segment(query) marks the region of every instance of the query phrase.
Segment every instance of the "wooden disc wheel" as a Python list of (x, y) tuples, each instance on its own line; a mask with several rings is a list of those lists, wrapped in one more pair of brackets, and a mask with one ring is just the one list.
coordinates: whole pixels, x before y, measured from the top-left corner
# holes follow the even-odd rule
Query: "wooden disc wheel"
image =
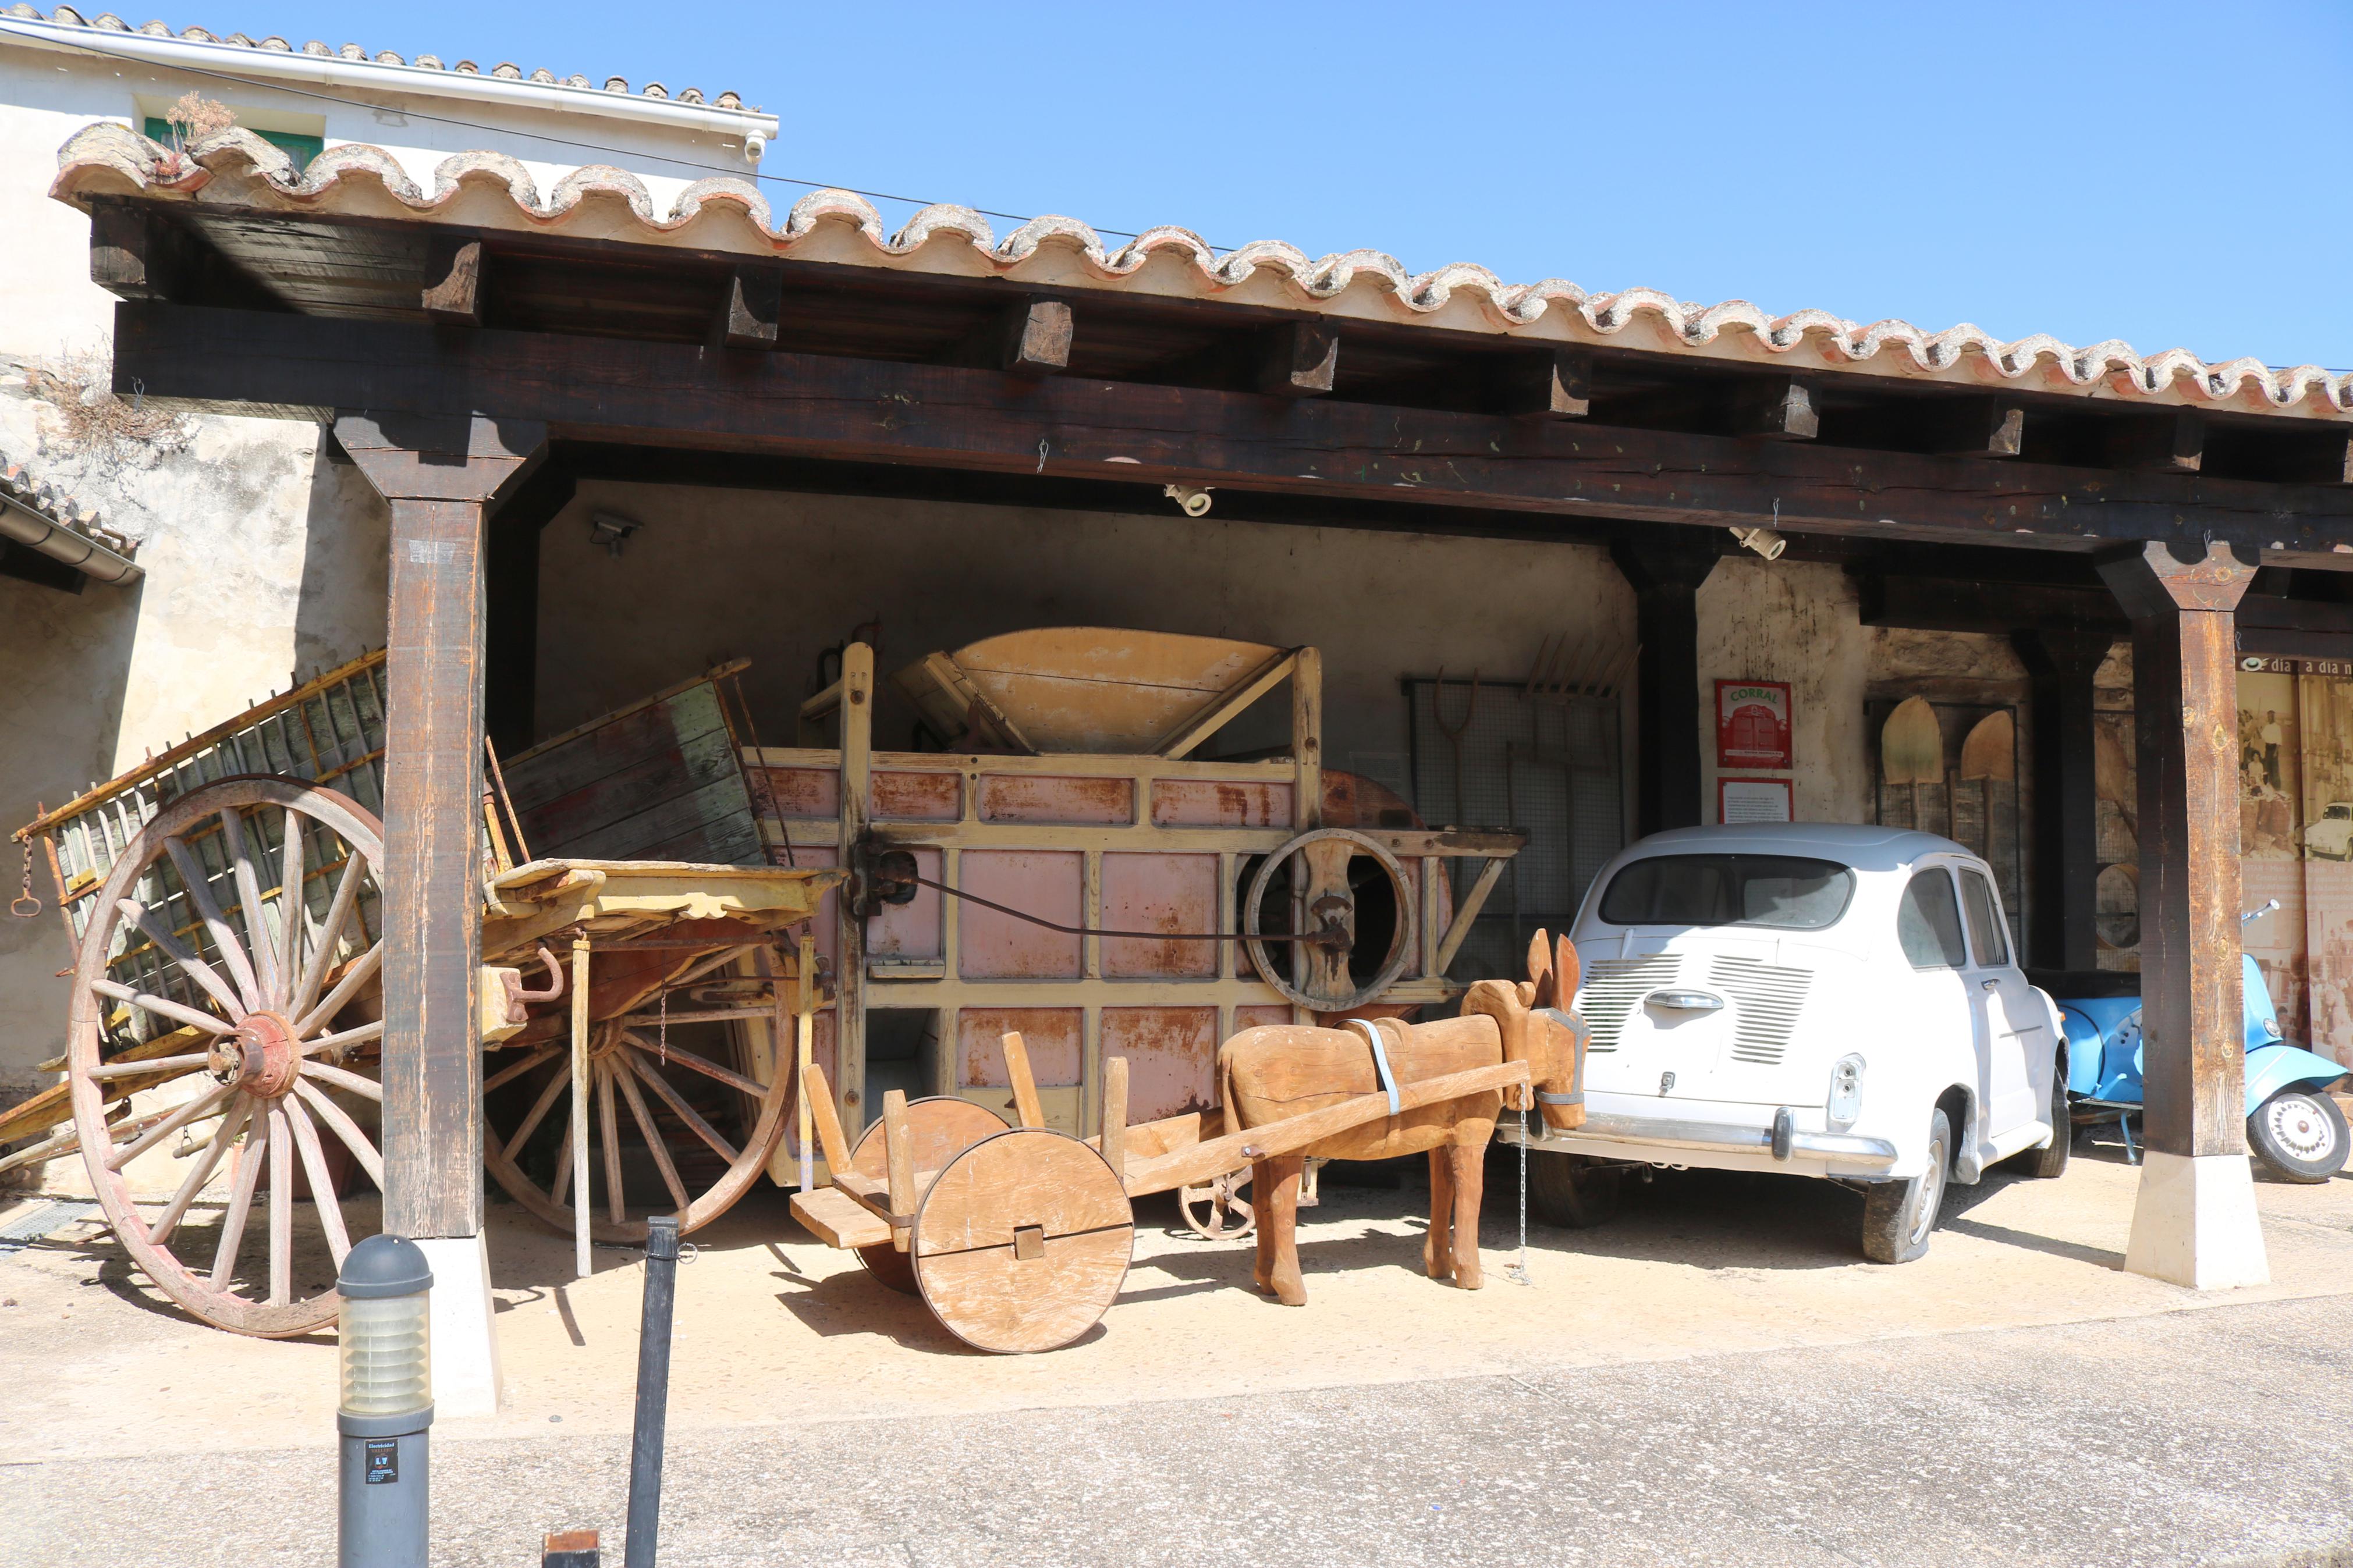
[[(1254, 876), (1242, 904), (1244, 947), (1262, 980), (1293, 1004), (1320, 1013), (1345, 1012), (1371, 1004), (1402, 974), (1416, 954), (1416, 926), (1413, 889), (1398, 859), (1374, 838), (1350, 828), (1330, 827), (1303, 832), (1265, 858)], [(1356, 927), (1357, 901), (1352, 879), (1352, 861), (1369, 858), (1388, 879), (1398, 912), (1391, 943), (1373, 977), (1359, 984), (1354, 977), (1351, 959)], [(1288, 943), (1283, 957), (1271, 957), (1261, 937), (1261, 904), (1279, 870), (1288, 877), (1298, 910), (1285, 931), (1302, 933), (1334, 928), (1348, 940), (1336, 950), (1299, 945), (1299, 968), (1294, 973)]]
[(1246, 1192), (1250, 1184), (1252, 1172), (1248, 1168), (1226, 1173), (1203, 1185), (1179, 1187), (1177, 1194), (1179, 1212), (1188, 1227), (1206, 1240), (1229, 1240), (1250, 1236), (1255, 1226), (1256, 1213)]
[[(659, 1019), (661, 994), (681, 990), (742, 950), (731, 949), (717, 958), (689, 961), (649, 998), (633, 999), (626, 1015), (592, 1023), (587, 1068), (591, 1235), (598, 1243), (642, 1246), (649, 1214), (667, 1213), (688, 1234), (723, 1214), (761, 1174), (782, 1135), (791, 1100), (791, 1074), (778, 1071), (769, 1085), (673, 1040)], [(566, 1235), (574, 1234), (572, 1049), (568, 1037), (516, 1051), (492, 1053), (484, 1068), (484, 1161), (494, 1181), (534, 1216)]]
[(1132, 1253), (1134, 1223), (1124, 1184), (1096, 1150), (1061, 1132), (1025, 1127), (987, 1137), (950, 1160), (926, 1190), (916, 1210), (910, 1247), (920, 1293), (937, 1319), (963, 1342), (984, 1352), (1014, 1353), (1052, 1350), (1071, 1343), (1099, 1321), (1119, 1293)]
[[(957, 1154), (982, 1140), (1006, 1131), (1008, 1123), (987, 1107), (956, 1097), (940, 1095), (909, 1101), (905, 1109), (913, 1170), (918, 1173), (940, 1171)], [(903, 1294), (919, 1295), (911, 1253), (902, 1252), (888, 1242), (856, 1248), (860, 1260), (880, 1283)], [(882, 1122), (871, 1123), (853, 1148), (850, 1164), (853, 1173), (880, 1181), (888, 1180), (888, 1157)]]
[[(140, 1268), (174, 1301), (210, 1325), (266, 1338), (301, 1334), (332, 1321), (339, 1307), (333, 1279), (355, 1234), (373, 1232), (381, 1212), (382, 1159), (365, 1130), (383, 1097), (373, 1069), (383, 1026), (343, 1015), (378, 1012), (380, 822), (350, 798), (315, 784), (276, 777), (237, 776), (206, 784), (174, 801), (131, 837), (108, 874), (83, 936), (70, 1004), (67, 1075), (82, 1158), (109, 1223)], [(167, 1202), (143, 1210), (134, 1197), (132, 1163), (176, 1135), (185, 1166)], [(109, 1123), (109, 1103), (144, 1090), (174, 1105)], [(364, 1178), (370, 1192), (338, 1195)], [(251, 1225), (259, 1201), (267, 1223)]]

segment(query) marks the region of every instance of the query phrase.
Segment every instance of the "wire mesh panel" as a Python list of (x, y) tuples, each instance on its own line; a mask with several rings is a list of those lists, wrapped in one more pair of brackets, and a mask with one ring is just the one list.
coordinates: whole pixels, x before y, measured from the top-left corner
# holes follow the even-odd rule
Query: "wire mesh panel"
[[(1625, 842), (1619, 710), (1615, 699), (1531, 693), (1525, 683), (1444, 679), (1414, 679), (1403, 682), (1409, 719), (1412, 802), (1422, 821), (1436, 826), (1512, 829), (1528, 839), (1512, 861), (1448, 973), (1456, 978), (1519, 974), (1526, 940), (1538, 928), (1565, 931), (1591, 879)], [(1453, 864), (1458, 898), (1477, 868)]]
[[(56, 879), (58, 905), (77, 950), (95, 911), (95, 897), (132, 838), (168, 804), (223, 777), (269, 773), (328, 785), (381, 816), (385, 730), (384, 651), (378, 650), (319, 676), (100, 786), (22, 829), (19, 837), (43, 841)], [(280, 942), (285, 900), (280, 889), (286, 814), (263, 809), (239, 816), (250, 860), (259, 872), (259, 910), (245, 909), (225, 827), (218, 819), (180, 839), (189, 870), (249, 951), (256, 941)], [(174, 858), (158, 858), (141, 877), (129, 896), (163, 921), (177, 942), (210, 963), (222, 956)], [(182, 970), (134, 926), (125, 921), (107, 967), (117, 982), (190, 1005), (205, 1005)], [(314, 929), (327, 912), (347, 854), (340, 840), (307, 818), (301, 904)], [(370, 944), (381, 930), (373, 892), (362, 899), (348, 941)], [(132, 1010), (128, 1022), (135, 1034), (152, 1016)]]

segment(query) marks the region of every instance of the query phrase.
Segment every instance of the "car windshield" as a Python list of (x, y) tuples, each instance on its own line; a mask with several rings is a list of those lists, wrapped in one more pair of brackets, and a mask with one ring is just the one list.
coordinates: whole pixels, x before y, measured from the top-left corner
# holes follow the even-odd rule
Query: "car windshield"
[(1835, 923), (1845, 910), (1855, 885), (1852, 870), (1837, 863), (1813, 858), (1753, 854), (1704, 854), (1650, 857), (1627, 865), (1613, 877), (1599, 903), (1599, 919), (1611, 924), (1694, 927), (1744, 925), (1804, 930), (1824, 929)]

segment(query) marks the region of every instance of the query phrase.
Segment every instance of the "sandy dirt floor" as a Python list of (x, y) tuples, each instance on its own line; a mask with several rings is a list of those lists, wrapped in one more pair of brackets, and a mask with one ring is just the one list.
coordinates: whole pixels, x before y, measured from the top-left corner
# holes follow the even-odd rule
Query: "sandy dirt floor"
[[(1418, 1267), (1427, 1191), (1324, 1183), (1323, 1206), (1301, 1215), (1309, 1305), (1285, 1310), (1249, 1289), (1250, 1244), (1208, 1244), (1180, 1227), (1169, 1199), (1143, 1205), (1134, 1262), (1120, 1301), (1080, 1344), (1049, 1355), (997, 1359), (964, 1349), (926, 1314), (797, 1228), (777, 1193), (763, 1193), (699, 1237), (700, 1256), (681, 1272), (670, 1424), (675, 1447), (784, 1439), (819, 1424), (918, 1419), (986, 1432), (994, 1415), (1186, 1401), (1187, 1409), (1271, 1395), (1495, 1378), (1532, 1389), (1595, 1370), (1850, 1347), (1901, 1362), (1904, 1342), (2091, 1322), (2116, 1324), (2256, 1303), (2353, 1296), (2353, 1179), (2312, 1187), (2258, 1183), (2274, 1283), (2262, 1289), (2203, 1295), (2120, 1272), (2137, 1173), (2113, 1145), (2084, 1145), (2065, 1178), (2045, 1184), (2000, 1174), (1953, 1193), (1929, 1257), (1899, 1268), (1864, 1264), (1856, 1249), (1861, 1198), (1821, 1183), (1685, 1173), (1631, 1186), (1619, 1218), (1590, 1232), (1530, 1228), (1527, 1286), (1509, 1277), (1517, 1240), (1514, 1161), (1500, 1152), (1491, 1166), (1484, 1240), (1488, 1286), (1474, 1294), (1427, 1280)], [(332, 1336), (286, 1343), (243, 1340), (193, 1324), (142, 1280), (99, 1225), (82, 1224), (0, 1258), (0, 1487), (91, 1459), (330, 1451), (334, 1393)], [(522, 1455), (575, 1441), (585, 1457), (628, 1427), (642, 1272), (629, 1252), (600, 1248), (593, 1278), (571, 1279), (569, 1243), (496, 1204), (492, 1252), (507, 1405), (497, 1417), (440, 1422), (435, 1440)]]

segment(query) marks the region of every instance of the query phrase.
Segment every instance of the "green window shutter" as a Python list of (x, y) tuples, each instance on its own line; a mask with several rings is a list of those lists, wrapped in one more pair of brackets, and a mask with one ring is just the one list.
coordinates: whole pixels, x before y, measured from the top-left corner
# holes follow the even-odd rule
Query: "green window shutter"
[[(288, 154), (298, 174), (323, 151), (323, 137), (270, 131), (259, 131), (255, 132), (260, 139)], [(149, 116), (144, 119), (142, 132), (150, 140), (168, 144), (173, 139), (172, 126), (162, 117)]]

